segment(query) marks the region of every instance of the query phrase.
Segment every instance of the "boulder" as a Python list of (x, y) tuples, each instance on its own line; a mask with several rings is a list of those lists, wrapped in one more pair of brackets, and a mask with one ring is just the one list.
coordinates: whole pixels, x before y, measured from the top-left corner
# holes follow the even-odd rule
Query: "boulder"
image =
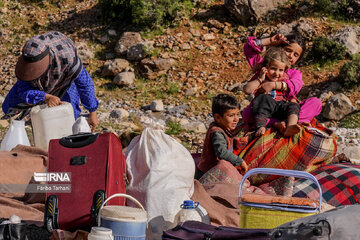
[(288, 1), (286, 0), (225, 0), (224, 6), (232, 13), (235, 18), (243, 24), (247, 26), (256, 24), (260, 18), (264, 16), (270, 11), (276, 9), (280, 5)]
[(173, 66), (176, 62), (175, 60), (171, 58), (167, 59), (157, 58), (159, 59), (153, 59), (147, 58), (142, 60), (140, 65), (142, 73), (146, 77), (150, 79), (153, 79), (161, 75), (166, 73), (168, 69)]
[(152, 101), (152, 102), (150, 106), (150, 110), (154, 111), (155, 112), (159, 112), (164, 111), (164, 106), (162, 100), (156, 100)]
[(114, 49), (116, 54), (120, 56), (126, 55), (127, 54), (127, 50), (132, 46), (137, 44), (143, 42), (143, 41), (140, 34), (137, 32), (124, 32), (121, 37), (116, 44), (115, 49)]
[(115, 76), (121, 72), (128, 67), (129, 67), (129, 63), (127, 60), (119, 58), (115, 59), (106, 61), (103, 66), (102, 73), (103, 76), (107, 76), (112, 77), (110, 76)]
[(351, 101), (347, 96), (342, 93), (340, 93), (331, 97), (326, 104), (322, 112), (322, 115), (326, 118), (332, 120), (339, 120), (356, 110), (356, 108), (352, 105)]
[(119, 86), (131, 86), (133, 84), (135, 77), (135, 76), (134, 72), (122, 72), (115, 76), (114, 80), (113, 78), (113, 83)]
[(349, 54), (353, 54), (360, 53), (360, 27), (358, 26), (348, 26), (341, 29), (331, 36), (331, 39), (345, 46)]
[(89, 64), (92, 59), (94, 58), (94, 54), (89, 48), (86, 42), (78, 42), (76, 44), (78, 55), (83, 63), (88, 64)]

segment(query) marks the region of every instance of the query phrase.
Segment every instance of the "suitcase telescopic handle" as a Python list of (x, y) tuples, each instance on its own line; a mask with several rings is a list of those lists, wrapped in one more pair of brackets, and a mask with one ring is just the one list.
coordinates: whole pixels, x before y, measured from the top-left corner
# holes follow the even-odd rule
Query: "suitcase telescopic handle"
[(62, 146), (69, 148), (78, 148), (86, 146), (91, 144), (96, 141), (99, 135), (99, 133), (81, 133), (73, 135), (72, 135), (61, 138), (59, 142)]
[(114, 194), (105, 200), (99, 209), (98, 215), (98, 219), (97, 222), (99, 227), (101, 224), (101, 213), (100, 215), (101, 210), (107, 202), (113, 198), (118, 197), (123, 197), (131, 200), (132, 201), (140, 208), (144, 211), (146, 211), (145, 210), (141, 203), (133, 197), (129, 195), (120, 193), (116, 193), (118, 194)]
[(300, 178), (309, 180), (313, 182), (314, 182), (318, 189), (319, 193), (319, 202), (318, 211), (320, 212), (321, 208), (322, 196), (322, 190), (320, 185), (318, 181), (313, 175), (309, 173), (304, 171), (290, 170), (281, 169), (267, 168), (255, 168), (250, 170), (243, 176), (243, 177), (240, 182), (239, 189), (239, 198), (241, 197), (242, 193), (242, 188), (244, 183), (246, 179), (253, 175), (258, 174), (276, 175), (292, 177)]

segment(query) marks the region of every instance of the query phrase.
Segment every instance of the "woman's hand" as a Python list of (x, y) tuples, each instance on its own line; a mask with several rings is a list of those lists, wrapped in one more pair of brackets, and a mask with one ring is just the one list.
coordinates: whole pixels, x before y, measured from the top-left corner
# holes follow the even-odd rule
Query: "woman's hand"
[(46, 94), (45, 97), (45, 101), (49, 107), (52, 107), (57, 106), (62, 104), (62, 103), (59, 97), (49, 94)]
[(265, 80), (266, 74), (268, 71), (266, 67), (262, 67), (260, 71), (259, 77), (261, 81), (264, 81)]
[(96, 111), (92, 112), (89, 115), (88, 122), (91, 128), (92, 132), (95, 132), (96, 127), (98, 124), (98, 119)]
[(286, 43), (287, 44), (289, 43), (284, 35), (280, 34), (277, 34), (273, 36), (270, 39), (270, 45), (276, 46), (277, 45)]

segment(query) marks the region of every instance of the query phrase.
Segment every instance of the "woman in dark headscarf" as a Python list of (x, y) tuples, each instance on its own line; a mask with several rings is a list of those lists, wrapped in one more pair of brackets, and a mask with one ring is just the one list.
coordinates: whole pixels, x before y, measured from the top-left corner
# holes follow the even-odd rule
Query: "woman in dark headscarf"
[(22, 50), (22, 54), (19, 58), (15, 69), (15, 73), (18, 80), (6, 97), (3, 103), (2, 108), (6, 115), (11, 116), (21, 112), (21, 118), (29, 114), (31, 106), (42, 103), (47, 103), (49, 107), (60, 105), (63, 100), (72, 104), (75, 118), (77, 118), (81, 112), (80, 105), (80, 99), (83, 106), (90, 112), (89, 119), (89, 123), (93, 131), (98, 123), (96, 111), (99, 103), (95, 96), (94, 85), (92, 80), (78, 56), (76, 47), (72, 40), (60, 32), (53, 31), (40, 35), (34, 37), (27, 41)]

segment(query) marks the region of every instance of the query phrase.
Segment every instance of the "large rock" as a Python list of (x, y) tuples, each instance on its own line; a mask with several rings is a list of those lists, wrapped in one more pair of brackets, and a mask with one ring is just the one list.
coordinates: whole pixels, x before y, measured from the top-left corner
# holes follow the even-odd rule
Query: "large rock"
[(348, 146), (344, 147), (339, 147), (338, 152), (337, 150), (337, 155), (343, 153), (352, 160), (355, 160), (360, 161), (360, 146)]
[(339, 120), (356, 110), (356, 108), (352, 105), (351, 101), (347, 96), (342, 93), (340, 93), (331, 97), (328, 101), (323, 110), (322, 115), (326, 118), (332, 120)]
[(349, 54), (353, 54), (360, 53), (360, 27), (358, 26), (348, 26), (341, 29), (334, 34), (331, 38), (335, 41), (345, 46)]
[(116, 44), (115, 49), (116, 54), (120, 56), (125, 55), (127, 54), (127, 50), (132, 46), (137, 44), (143, 42), (143, 41), (140, 34), (137, 32), (124, 32), (121, 37)]
[(315, 34), (315, 30), (311, 23), (309, 23), (309, 21), (305, 19), (299, 19), (301, 20), (297, 20), (290, 23), (285, 23), (279, 26), (277, 32), (283, 34), (283, 35), (287, 35), (295, 33), (300, 35), (302, 38), (307, 39), (309, 40), (313, 38)]
[(162, 100), (156, 100), (152, 101), (152, 102), (150, 106), (150, 110), (157, 112), (165, 111), (164, 110), (164, 106)]
[(273, 10), (280, 5), (288, 1), (286, 0), (225, 0), (225, 6), (234, 16), (238, 20), (245, 25), (253, 25), (257, 23), (259, 19), (265, 15), (270, 11)]
[(112, 111), (111, 110), (110, 117), (110, 118), (123, 119), (125, 119), (129, 117), (129, 112), (126, 110), (122, 108), (118, 109), (116, 109)]
[(102, 71), (102, 75), (105, 76), (110, 76), (110, 77), (114, 76), (118, 74), (124, 70), (129, 67), (129, 63), (127, 60), (118, 58), (117, 59), (111, 60), (107, 60), (104, 64)]
[(135, 77), (135, 76), (134, 72), (122, 72), (115, 76), (114, 80), (113, 78), (113, 83), (119, 86), (131, 86), (133, 84)]
[(83, 63), (88, 64), (89, 64), (92, 59), (94, 58), (94, 54), (89, 48), (86, 42), (77, 42), (76, 44), (78, 55)]
[(161, 75), (166, 73), (168, 69), (173, 66), (176, 62), (175, 60), (171, 58), (167, 59), (160, 59), (162, 58), (156, 59), (152, 59), (146, 58), (148, 59), (143, 59), (141, 62), (141, 70), (142, 72), (147, 78), (152, 79), (153, 79)]
[(127, 50), (126, 59), (132, 61), (138, 61), (143, 59), (149, 54), (153, 51), (153, 46), (154, 42), (150, 41), (146, 41), (132, 46)]
[(185, 113), (185, 109), (186, 111), (189, 107), (188, 105), (184, 104), (182, 105), (181, 105), (171, 108), (170, 108), (166, 111), (170, 114), (176, 115), (180, 115)]
[(188, 131), (192, 131), (196, 133), (205, 133), (207, 132), (206, 125), (205, 127), (204, 123), (197, 121), (193, 122), (191, 122), (183, 125), (183, 128)]

